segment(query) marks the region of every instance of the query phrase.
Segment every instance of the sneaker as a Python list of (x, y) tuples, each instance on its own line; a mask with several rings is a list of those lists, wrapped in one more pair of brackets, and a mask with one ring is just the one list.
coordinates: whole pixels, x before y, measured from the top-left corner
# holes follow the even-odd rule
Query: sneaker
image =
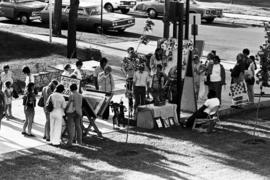
[(27, 133), (25, 132), (21, 132), (22, 135), (27, 135)]
[(35, 137), (35, 135), (31, 134), (27, 134), (27, 136), (31, 137)]

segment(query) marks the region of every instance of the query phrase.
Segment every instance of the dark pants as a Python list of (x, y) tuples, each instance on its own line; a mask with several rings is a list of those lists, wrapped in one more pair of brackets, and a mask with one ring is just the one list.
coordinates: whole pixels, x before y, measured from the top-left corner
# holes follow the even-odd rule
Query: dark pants
[(192, 128), (193, 125), (196, 118), (207, 118), (208, 116), (208, 114), (204, 112), (204, 108), (205, 109), (202, 105), (202, 107), (197, 110), (197, 111), (192, 114), (193, 115), (189, 117), (186, 122), (186, 127), (188, 128)]
[(31, 134), (32, 126), (35, 114), (35, 111), (33, 107), (23, 107), (25, 108), (24, 111), (26, 120), (25, 121), (23, 127), (23, 132), (26, 132), (26, 127), (28, 127), (28, 134)]
[(141, 86), (135, 86), (134, 88), (134, 92), (135, 102), (134, 109), (136, 109), (139, 105), (143, 105), (145, 104), (146, 88), (147, 87)]
[(104, 111), (102, 117), (104, 120), (108, 120), (109, 116), (109, 111), (110, 113), (109, 105)]
[(217, 97), (220, 101), (221, 104), (221, 98), (222, 86), (222, 82), (220, 81), (218, 82), (210, 82), (209, 85), (209, 91), (212, 90), (216, 92)]
[(81, 116), (74, 112), (75, 113), (68, 113), (66, 114), (67, 118), (67, 122), (69, 138), (68, 143), (69, 144), (71, 145), (75, 136), (75, 131), (77, 134), (77, 143), (80, 144), (82, 143), (82, 135), (81, 120)]

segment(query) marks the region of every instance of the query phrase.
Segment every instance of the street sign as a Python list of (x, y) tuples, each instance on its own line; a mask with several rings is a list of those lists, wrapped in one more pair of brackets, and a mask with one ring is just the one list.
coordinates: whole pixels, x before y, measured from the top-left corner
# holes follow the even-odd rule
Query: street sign
[[(189, 16), (189, 24), (192, 24), (201, 25), (201, 14), (195, 13), (190, 13)], [(194, 16), (195, 18), (195, 24), (194, 21)]]

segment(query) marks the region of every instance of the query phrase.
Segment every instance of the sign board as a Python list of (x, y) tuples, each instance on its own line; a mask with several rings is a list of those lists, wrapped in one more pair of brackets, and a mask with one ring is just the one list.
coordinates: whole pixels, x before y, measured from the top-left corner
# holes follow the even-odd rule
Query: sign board
[(194, 24), (194, 17), (195, 19), (195, 24), (200, 25), (201, 25), (201, 14), (195, 13), (190, 13), (189, 16), (189, 24)]
[(71, 94), (70, 87), (71, 84), (77, 84), (78, 90), (80, 87), (80, 83), (81, 81), (79, 79), (67, 77), (68, 76), (61, 76), (60, 79), (60, 83), (64, 85), (65, 89), (64, 93), (63, 91), (64, 96), (69, 96)]

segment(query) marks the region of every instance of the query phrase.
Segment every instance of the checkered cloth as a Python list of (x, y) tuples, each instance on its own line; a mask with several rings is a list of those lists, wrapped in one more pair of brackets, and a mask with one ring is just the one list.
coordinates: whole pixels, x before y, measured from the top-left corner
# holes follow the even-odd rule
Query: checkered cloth
[(230, 89), (230, 91), (229, 95), (232, 96), (232, 105), (239, 105), (248, 103), (249, 100), (248, 99), (247, 93), (246, 86), (244, 82), (239, 82), (241, 83), (237, 83), (231, 84)]
[(247, 93), (246, 87), (244, 82), (239, 82), (241, 83), (237, 83), (231, 84), (230, 89), (230, 93), (229, 95), (233, 97), (233, 98), (237, 96), (240, 96)]

